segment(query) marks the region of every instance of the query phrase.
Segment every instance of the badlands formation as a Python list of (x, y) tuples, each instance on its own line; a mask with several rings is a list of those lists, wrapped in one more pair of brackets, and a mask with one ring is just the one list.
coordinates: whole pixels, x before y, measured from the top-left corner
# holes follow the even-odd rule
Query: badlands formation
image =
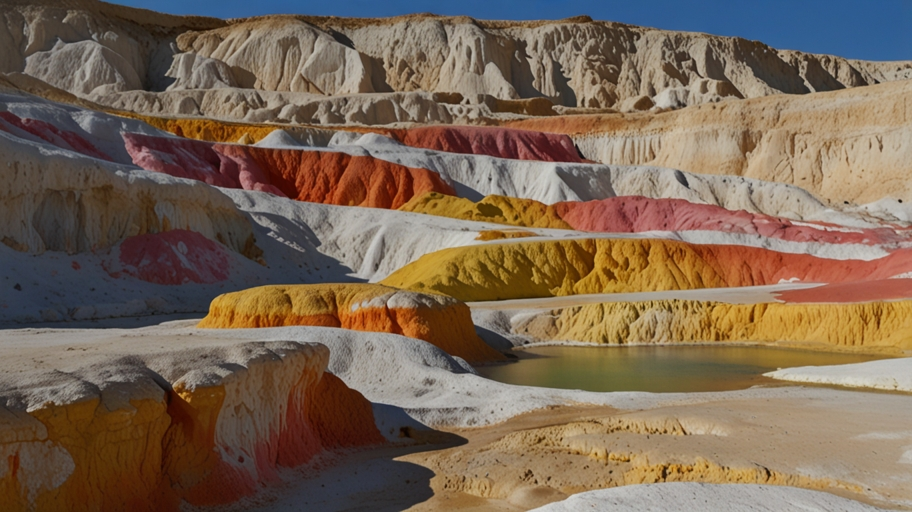
[[(227, 20), (167, 15), (88, 0), (0, 0), (0, 482), (0, 510), (506, 510), (872, 510), (912, 507), (912, 62), (869, 62), (783, 50), (745, 39), (643, 28), (581, 17), (537, 22), (488, 21), (421, 14), (379, 20), (283, 16)], [(599, 392), (513, 385), (483, 378), (478, 369), (524, 364), (547, 344), (634, 346), (760, 346), (783, 352), (842, 353), (876, 360), (843, 365), (778, 368), (744, 390), (693, 393)]]

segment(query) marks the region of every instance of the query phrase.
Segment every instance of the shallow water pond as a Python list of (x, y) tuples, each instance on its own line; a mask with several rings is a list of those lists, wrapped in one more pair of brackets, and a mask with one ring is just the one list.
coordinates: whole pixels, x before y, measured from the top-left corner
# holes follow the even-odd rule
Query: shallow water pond
[(598, 347), (556, 346), (536, 347), (518, 351), (519, 362), (477, 368), (480, 374), (490, 379), (506, 383), (533, 386), (594, 391), (701, 392), (745, 389), (755, 385), (780, 382), (761, 376), (766, 372), (788, 367), (834, 365), (864, 362), (882, 358), (875, 356), (821, 352), (759, 346), (672, 345), (668, 346), (622, 346)]

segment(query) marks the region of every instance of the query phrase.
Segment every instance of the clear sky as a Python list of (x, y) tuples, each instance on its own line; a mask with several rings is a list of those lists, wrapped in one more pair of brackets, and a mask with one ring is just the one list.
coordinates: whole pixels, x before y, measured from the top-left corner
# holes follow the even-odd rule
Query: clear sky
[(420, 12), (430, 12), (443, 15), (466, 15), (482, 19), (557, 19), (586, 14), (598, 20), (608, 20), (672, 30), (696, 31), (758, 40), (777, 48), (838, 55), (843, 57), (872, 60), (912, 60), (912, 0), (623, 0), (333, 0), (313, 1), (291, 0), (113, 0), (117, 3), (177, 14), (196, 14), (224, 18), (283, 13), (289, 14), (332, 15), (350, 17), (381, 17)]

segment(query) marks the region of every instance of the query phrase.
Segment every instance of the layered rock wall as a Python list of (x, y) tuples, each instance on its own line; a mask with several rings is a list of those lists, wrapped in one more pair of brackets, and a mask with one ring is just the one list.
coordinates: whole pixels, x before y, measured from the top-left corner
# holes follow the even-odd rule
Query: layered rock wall
[(340, 152), (261, 148), (238, 145), (214, 144), (186, 139), (156, 137), (127, 133), (122, 136), (135, 164), (146, 169), (178, 177), (202, 181), (216, 186), (268, 192), (278, 196), (307, 202), (385, 208), (398, 208), (415, 195), (433, 191), (454, 194), (452, 187), (431, 171), (406, 167), (367, 156), (354, 156)]
[(697, 204), (678, 199), (656, 199), (639, 196), (624, 196), (585, 202), (564, 202), (548, 205), (533, 200), (492, 195), (475, 202), (462, 198), (433, 193), (414, 197), (399, 210), (459, 219), (498, 223), (522, 227), (539, 227), (610, 233), (635, 233), (655, 231), (710, 231), (731, 234), (756, 235), (790, 241), (835, 244), (897, 245), (910, 239), (912, 231), (900, 227), (848, 228), (824, 222), (799, 222), (741, 210), (733, 211), (713, 205)]

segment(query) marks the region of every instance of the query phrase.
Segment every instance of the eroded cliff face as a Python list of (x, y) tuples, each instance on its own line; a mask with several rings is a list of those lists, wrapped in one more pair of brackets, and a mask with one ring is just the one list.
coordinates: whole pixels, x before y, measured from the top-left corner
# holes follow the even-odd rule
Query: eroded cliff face
[[(333, 116), (313, 115), (317, 110), (334, 111), (339, 120), (376, 124), (408, 120), (424, 122), (465, 115), (465, 111), (446, 107), (453, 99), (388, 96), (394, 93), (456, 93), (469, 104), (544, 97), (557, 106), (644, 111), (654, 106), (673, 108), (735, 98), (750, 98), (782, 93), (799, 94), (861, 86), (912, 77), (912, 63), (877, 63), (774, 49), (759, 42), (694, 33), (672, 32), (592, 20), (586, 17), (546, 22), (503, 22), (419, 15), (374, 20), (296, 16), (273, 16), (223, 21), (209, 18), (169, 16), (87, 0), (64, 3), (5, 1), (5, 22), (0, 24), (1, 72), (23, 72), (76, 95), (139, 111), (192, 114), (204, 109), (220, 117), (243, 118), (273, 102), (254, 91), (286, 93), (285, 104), (306, 106), (307, 113), (272, 107), (254, 117), (333, 122)], [(343, 104), (313, 102), (314, 98), (358, 95), (368, 92), (388, 95), (361, 103), (362, 116), (346, 111)], [(188, 91), (223, 91), (221, 108)]]
[(0, 417), (0, 501), (11, 510), (177, 510), (182, 501), (197, 505), (220, 505), (253, 494), (260, 485), (278, 482), (277, 468), (298, 466), (329, 450), (383, 443), (374, 423), (370, 403), (330, 374), (323, 374), (330, 353), (323, 345), (286, 342), (240, 344), (98, 360), (72, 373), (39, 372), (18, 380), (4, 379)]
[[(172, 510), (233, 504), (289, 477), (288, 467), (324, 468), (330, 451), (381, 444), (416, 424), (479, 427), (537, 409), (579, 403), (658, 406), (655, 397), (525, 388), (483, 380), (468, 363), (503, 360), (500, 350), (531, 339), (615, 344), (743, 341), (892, 354), (912, 350), (910, 210), (898, 202), (908, 191), (912, 63), (865, 62), (785, 51), (741, 39), (661, 31), (581, 18), (546, 22), (494, 22), (420, 15), (376, 20), (280, 16), (232, 20), (175, 17), (87, 0), (0, 1), (0, 165), (0, 321), (29, 327), (0, 336), (0, 508), (7, 510)], [(619, 420), (515, 432), (479, 449), (432, 456), (435, 485), (479, 498), (540, 499), (597, 486), (689, 479), (838, 488), (843, 482), (827, 470), (812, 479), (801, 472), (821, 460), (836, 468), (847, 455), (821, 452), (777, 468), (769, 464), (809, 438), (787, 434), (775, 403), (744, 439), (781, 427), (777, 456), (760, 449), (745, 468), (742, 446), (721, 458), (709, 443), (684, 459), (657, 434), (684, 434), (694, 423), (687, 419)], [(857, 490), (902, 500), (901, 483), (876, 484), (908, 449), (898, 437), (876, 464), (855, 468)], [(199, 312), (212, 302), (203, 322), (167, 322), (144, 329), (32, 329), (39, 322), (151, 322), (126, 316)], [(826, 419), (840, 434), (834, 444), (873, 453), (861, 440), (871, 423), (845, 430), (840, 419), (865, 408), (839, 407)], [(643, 293), (654, 301), (595, 304), (574, 294)], [(635, 434), (661, 458), (632, 449), (610, 451), (617, 434)], [(522, 460), (536, 458), (579, 470), (536, 474)], [(476, 304), (476, 320), (465, 302), (504, 299), (534, 299), (518, 305)], [(867, 211), (844, 202), (881, 200)], [(879, 428), (901, 429), (896, 419), (875, 421)], [(741, 396), (769, 396), (769, 390), (750, 390)], [(476, 468), (493, 460), (490, 478)]]
[(177, 35), (187, 30), (215, 28), (224, 24), (221, 20), (198, 17), (179, 17), (94, 1), (31, 1), (11, 0), (4, 3), (4, 19), (0, 26), (0, 43), (3, 47), (0, 68), (2, 72), (26, 72), (53, 85), (77, 94), (87, 94), (103, 91), (120, 91), (141, 88), (162, 89), (167, 86), (165, 74), (172, 62), (171, 47)]
[[(467, 97), (485, 94), (501, 99), (544, 97), (556, 104), (571, 107), (637, 109), (637, 103), (673, 107), (703, 103), (729, 97), (743, 98), (782, 93), (798, 94), (866, 85), (910, 77), (912, 69), (908, 63), (873, 63), (777, 50), (757, 42), (691, 33), (670, 32), (580, 18), (550, 22), (516, 23), (420, 15), (371, 21), (287, 16), (245, 19), (214, 30), (188, 32), (177, 38), (180, 50), (225, 64), (245, 75), (231, 82), (256, 89), (316, 93), (329, 95), (401, 91), (457, 92)], [(196, 78), (192, 67), (185, 80)]]

